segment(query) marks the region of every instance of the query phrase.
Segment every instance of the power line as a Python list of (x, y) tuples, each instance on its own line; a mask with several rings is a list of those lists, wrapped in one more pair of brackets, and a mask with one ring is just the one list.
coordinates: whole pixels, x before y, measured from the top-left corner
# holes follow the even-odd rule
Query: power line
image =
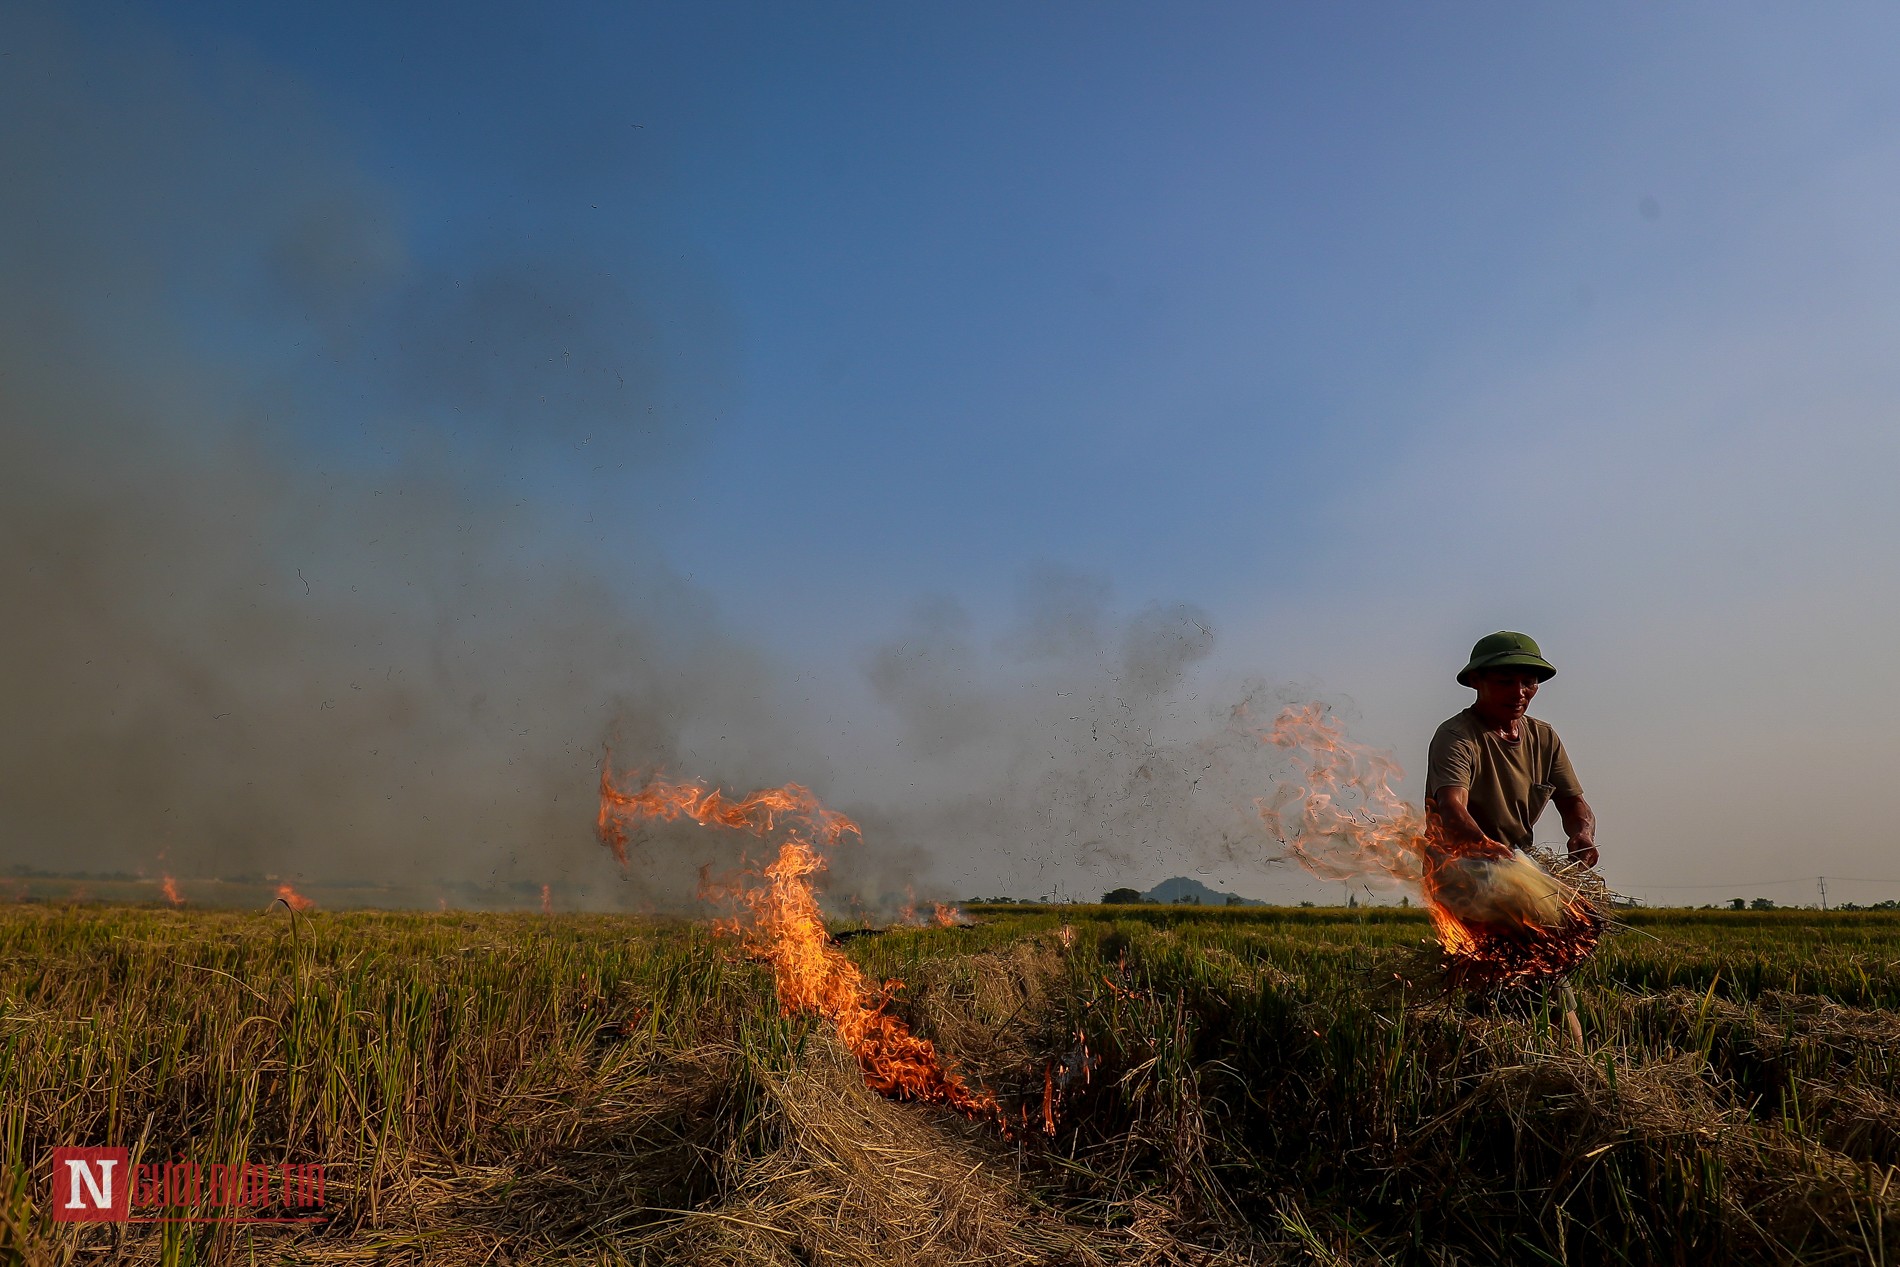
[[(1816, 876), (1804, 876), (1789, 879), (1758, 881), (1726, 881), (1711, 883), (1687, 884), (1639, 884), (1632, 886), (1637, 888), (1679, 890), (1690, 889), (1713, 890), (1733, 888), (1754, 888), (1793, 885), (1805, 885), (1815, 882)], [(1851, 883), (1900, 886), (1900, 879), (1878, 879), (1859, 877), (1844, 877), (1839, 875), (1830, 878), (1839, 883)]]

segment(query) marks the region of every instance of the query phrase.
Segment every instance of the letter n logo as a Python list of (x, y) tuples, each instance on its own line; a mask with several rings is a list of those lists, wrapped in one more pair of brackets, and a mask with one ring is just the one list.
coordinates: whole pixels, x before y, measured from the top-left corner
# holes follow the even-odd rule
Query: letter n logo
[(130, 1198), (129, 1149), (56, 1147), (52, 1153), (51, 1206), (55, 1222), (122, 1222), (128, 1219)]

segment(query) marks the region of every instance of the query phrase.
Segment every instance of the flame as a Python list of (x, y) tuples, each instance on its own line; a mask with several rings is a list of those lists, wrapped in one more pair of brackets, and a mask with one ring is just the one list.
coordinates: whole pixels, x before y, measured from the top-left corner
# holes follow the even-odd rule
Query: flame
[(874, 988), (828, 934), (812, 880), (827, 867), (821, 849), (860, 831), (852, 820), (822, 806), (808, 789), (796, 785), (760, 790), (737, 801), (699, 781), (673, 782), (655, 776), (631, 791), (618, 786), (603, 763), (599, 836), (624, 863), (630, 833), (643, 819), (686, 820), (741, 830), (760, 837), (782, 830), (785, 834), (776, 859), (759, 871), (746, 871), (727, 884), (710, 881), (702, 870), (701, 896), (733, 900), (743, 913), (736, 919), (714, 921), (717, 933), (738, 937), (746, 949), (771, 964), (781, 1008), (785, 1013), (816, 1013), (829, 1022), (855, 1057), (868, 1085), (886, 1096), (944, 1103), (967, 1116), (1005, 1122), (999, 1104), (989, 1093), (973, 1089), (946, 1068), (930, 1041), (920, 1038), (886, 1009), (903, 982), (891, 979)]
[(933, 920), (936, 926), (945, 928), (958, 926), (962, 921), (962, 914), (958, 907), (952, 904), (934, 903)]
[(541, 885), (541, 907), (544, 914), (548, 915), (552, 915), (551, 894), (551, 890), (548, 884)]
[(1286, 708), (1261, 739), (1289, 751), (1306, 780), (1281, 784), (1272, 797), (1255, 803), (1264, 823), (1303, 868), (1322, 879), (1342, 881), (1378, 873), (1415, 886), (1424, 880), (1427, 817), (1392, 789), (1404, 773), (1391, 757), (1348, 739), (1341, 724), (1316, 703)]
[(1317, 703), (1287, 707), (1259, 739), (1287, 750), (1302, 778), (1281, 784), (1272, 797), (1255, 802), (1263, 822), (1307, 872), (1332, 882), (1380, 876), (1419, 890), (1453, 978), (1476, 986), (1530, 981), (1568, 971), (1594, 951), (1605, 921), (1574, 884), (1522, 858), (1493, 859), (1450, 848), (1435, 813), (1415, 807), (1393, 789), (1404, 773), (1391, 755), (1350, 739), (1339, 721)]
[(276, 891), (276, 898), (284, 903), (293, 911), (301, 912), (312, 909), (315, 905), (313, 901), (304, 897), (296, 892), (287, 882), (279, 885)]
[(623, 866), (627, 864), (628, 825), (651, 817), (670, 822), (685, 818), (705, 826), (718, 826), (742, 830), (762, 836), (772, 831), (781, 819), (802, 824), (817, 844), (834, 845), (844, 833), (859, 834), (858, 826), (844, 815), (826, 809), (807, 788), (794, 784), (757, 791), (740, 800), (730, 800), (718, 789), (697, 781), (674, 783), (656, 778), (632, 792), (616, 788), (609, 758), (602, 761), (597, 832)]
[(162, 876), (160, 888), (163, 896), (174, 908), (184, 905), (184, 900), (173, 877), (168, 874)]

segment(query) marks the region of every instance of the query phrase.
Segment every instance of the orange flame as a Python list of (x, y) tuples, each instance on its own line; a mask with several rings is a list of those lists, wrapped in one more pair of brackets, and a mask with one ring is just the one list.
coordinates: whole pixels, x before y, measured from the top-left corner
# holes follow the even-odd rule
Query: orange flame
[(1347, 739), (1342, 725), (1318, 703), (1286, 708), (1261, 739), (1289, 750), (1305, 777), (1304, 783), (1282, 783), (1273, 796), (1255, 803), (1264, 823), (1303, 868), (1322, 879), (1341, 881), (1379, 873), (1405, 883), (1418, 884), (1424, 879), (1426, 816), (1400, 796), (1391, 785), (1404, 774), (1392, 757)]
[(962, 923), (962, 913), (956, 905), (942, 903), (934, 903), (933, 920), (938, 927), (954, 927)]
[(673, 783), (656, 778), (631, 793), (616, 788), (609, 758), (602, 761), (600, 787), (601, 802), (597, 818), (597, 833), (623, 866), (627, 864), (628, 824), (651, 818), (672, 822), (684, 818), (706, 826), (722, 826), (763, 836), (774, 830), (780, 820), (801, 823), (817, 843), (828, 846), (836, 843), (844, 833), (859, 834), (858, 826), (844, 815), (826, 809), (807, 788), (794, 784), (754, 792), (741, 800), (730, 800), (718, 789), (696, 781)]
[(168, 874), (162, 877), (160, 888), (163, 896), (173, 907), (179, 907), (184, 904), (184, 900), (173, 877)]
[(299, 894), (287, 883), (279, 885), (276, 892), (276, 898), (284, 903), (293, 911), (301, 912), (312, 909), (315, 903)]
[(551, 894), (551, 890), (548, 884), (541, 885), (541, 907), (544, 914), (548, 915), (552, 915)]
[(903, 982), (890, 979), (875, 989), (827, 933), (812, 879), (827, 866), (820, 849), (860, 830), (849, 818), (824, 808), (808, 789), (795, 785), (757, 791), (737, 801), (699, 782), (675, 783), (656, 777), (631, 791), (617, 787), (603, 765), (599, 835), (624, 863), (630, 832), (642, 819), (688, 820), (742, 830), (761, 837), (782, 829), (786, 835), (775, 860), (760, 871), (743, 873), (725, 887), (702, 879), (701, 896), (734, 899), (745, 913), (738, 919), (715, 921), (717, 932), (739, 937), (746, 949), (771, 963), (781, 1008), (786, 1013), (816, 1013), (829, 1022), (856, 1059), (869, 1086), (887, 1096), (943, 1103), (970, 1117), (1004, 1118), (992, 1095), (972, 1088), (946, 1068), (930, 1041), (920, 1038), (886, 1010)]
[(1480, 920), (1456, 912), (1446, 898), (1474, 860), (1449, 847), (1435, 814), (1412, 805), (1393, 789), (1404, 773), (1392, 756), (1346, 737), (1344, 726), (1318, 703), (1287, 707), (1260, 739), (1288, 750), (1303, 779), (1281, 784), (1272, 797), (1255, 802), (1263, 823), (1310, 874), (1335, 882), (1377, 875), (1418, 888), (1453, 975), (1477, 985), (1532, 980), (1570, 970), (1590, 954), (1601, 935), (1603, 920), (1569, 885), (1552, 878), (1561, 899), (1561, 917), (1551, 926), (1525, 920)]

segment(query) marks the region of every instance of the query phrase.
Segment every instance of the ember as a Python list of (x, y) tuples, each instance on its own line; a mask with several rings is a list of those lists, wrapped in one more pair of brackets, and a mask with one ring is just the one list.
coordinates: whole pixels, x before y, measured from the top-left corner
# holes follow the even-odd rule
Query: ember
[(808, 789), (795, 785), (766, 789), (736, 800), (702, 783), (626, 778), (629, 790), (616, 785), (610, 766), (602, 764), (598, 834), (625, 866), (631, 829), (645, 819), (682, 820), (739, 830), (762, 837), (782, 831), (785, 836), (775, 860), (760, 871), (746, 871), (727, 884), (702, 879), (702, 897), (733, 900), (744, 913), (737, 919), (715, 923), (718, 932), (739, 938), (745, 948), (771, 964), (782, 1011), (816, 1013), (831, 1023), (858, 1063), (869, 1086), (890, 1097), (941, 1102), (968, 1116), (1005, 1123), (1000, 1105), (988, 1092), (973, 1090), (945, 1067), (931, 1042), (918, 1037), (885, 1010), (903, 982), (890, 979), (874, 989), (827, 932), (812, 880), (826, 865), (821, 850), (860, 830), (852, 820), (822, 806)]
[(1530, 982), (1567, 973), (1590, 955), (1604, 931), (1607, 891), (1587, 867), (1557, 861), (1463, 856), (1450, 851), (1434, 818), (1403, 799), (1392, 787), (1404, 772), (1391, 756), (1347, 738), (1343, 726), (1317, 703), (1286, 708), (1260, 739), (1288, 750), (1303, 779), (1256, 803), (1263, 822), (1307, 872), (1335, 882), (1376, 875), (1418, 888), (1433, 923), (1451, 981), (1476, 987)]

